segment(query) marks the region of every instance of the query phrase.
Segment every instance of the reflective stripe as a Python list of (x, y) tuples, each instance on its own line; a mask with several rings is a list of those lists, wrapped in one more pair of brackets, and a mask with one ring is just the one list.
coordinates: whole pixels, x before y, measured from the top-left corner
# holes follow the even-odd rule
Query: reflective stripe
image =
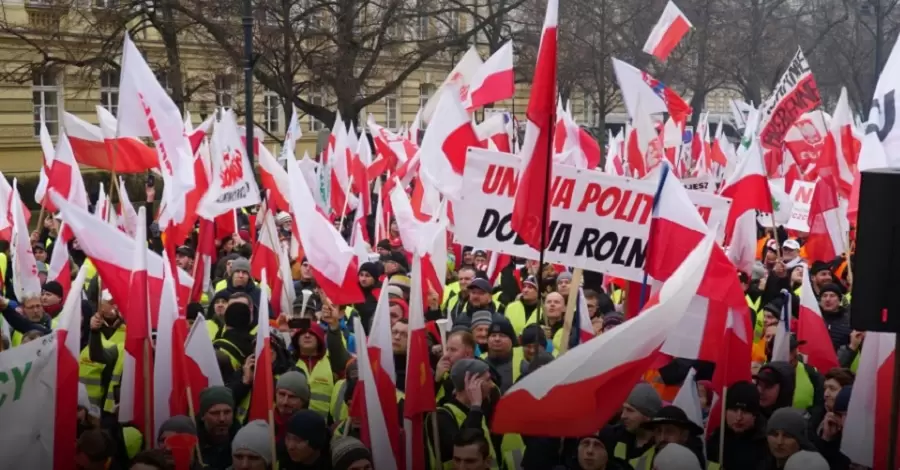
[(330, 396), (318, 393), (311, 393), (311, 400), (315, 401), (316, 400), (327, 402), (331, 401), (330, 400)]
[(86, 377), (88, 378), (83, 378), (79, 380), (81, 383), (87, 386), (90, 385), (102, 386), (102, 379), (95, 378), (91, 377)]
[(315, 411), (327, 419), (329, 413), (331, 408), (331, 398), (334, 387), (334, 375), (331, 368), (329, 360), (325, 357), (318, 361), (312, 371), (310, 372), (305, 361), (300, 358), (295, 365), (306, 374), (310, 387), (311, 397), (309, 405), (309, 409)]
[(634, 470), (651, 470), (651, 466), (655, 455), (655, 448), (652, 447), (646, 451), (641, 456), (629, 460), (627, 457), (628, 453), (627, 446), (624, 442), (617, 442), (614, 452), (614, 456), (620, 459), (627, 460)]

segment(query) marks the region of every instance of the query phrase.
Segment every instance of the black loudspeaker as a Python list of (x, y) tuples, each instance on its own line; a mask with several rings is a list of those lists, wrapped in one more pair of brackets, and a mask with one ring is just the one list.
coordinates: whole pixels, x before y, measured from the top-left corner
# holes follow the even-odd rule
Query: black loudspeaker
[(851, 324), (855, 330), (900, 333), (900, 169), (886, 168), (862, 171), (856, 237), (856, 251), (854, 256), (851, 313)]

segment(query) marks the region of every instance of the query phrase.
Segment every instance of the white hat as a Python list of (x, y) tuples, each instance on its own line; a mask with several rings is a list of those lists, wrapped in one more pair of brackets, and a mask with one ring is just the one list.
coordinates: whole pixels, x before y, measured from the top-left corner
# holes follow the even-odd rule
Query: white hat
[(292, 220), (291, 215), (287, 213), (282, 211), (278, 212), (275, 216), (275, 222), (280, 225), (291, 221)]
[(702, 470), (697, 456), (692, 451), (681, 445), (677, 444), (669, 443), (657, 454), (655, 459), (654, 470)]
[(784, 470), (827, 470), (830, 468), (828, 462), (820, 453), (811, 451), (801, 451), (792, 455), (785, 463)]
[(793, 250), (795, 251), (800, 249), (800, 245), (799, 244), (796, 240), (792, 239), (788, 239), (783, 242), (782, 247), (784, 249), (788, 249)]

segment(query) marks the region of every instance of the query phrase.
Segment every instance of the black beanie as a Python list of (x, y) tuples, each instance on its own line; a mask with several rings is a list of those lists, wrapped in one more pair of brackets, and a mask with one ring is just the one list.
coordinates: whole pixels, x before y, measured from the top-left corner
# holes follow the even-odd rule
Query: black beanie
[(227, 306), (224, 315), (225, 321), (225, 325), (232, 328), (243, 330), (249, 329), (252, 318), (252, 313), (249, 306), (241, 302), (235, 302)]
[(546, 336), (540, 325), (536, 324), (530, 324), (523, 329), (521, 336), (520, 346), (525, 346), (531, 344), (545, 345), (546, 341)]
[(55, 281), (49, 281), (42, 286), (42, 291), (45, 291), (55, 295), (58, 297), (63, 298), (64, 296), (64, 292), (63, 288), (61, 284)]
[(728, 388), (726, 395), (726, 409), (741, 409), (758, 416), (760, 410), (759, 393), (757, 387), (752, 383), (746, 381), (742, 381), (734, 384)]
[(489, 329), (489, 334), (493, 334), (496, 333), (505, 335), (510, 338), (513, 347), (518, 347), (518, 341), (514, 329), (508, 319), (499, 315), (495, 315)]
[(378, 280), (383, 273), (383, 269), (381, 265), (377, 263), (369, 262), (364, 262), (359, 268), (359, 272), (365, 272), (369, 274), (374, 278)]
[(314, 450), (323, 451), (327, 450), (330, 436), (325, 419), (318, 413), (311, 410), (305, 409), (298, 412), (288, 421), (286, 432), (303, 440)]
[(838, 296), (839, 298), (843, 295), (839, 286), (833, 283), (829, 283), (820, 288), (820, 296), (827, 292), (831, 292)]

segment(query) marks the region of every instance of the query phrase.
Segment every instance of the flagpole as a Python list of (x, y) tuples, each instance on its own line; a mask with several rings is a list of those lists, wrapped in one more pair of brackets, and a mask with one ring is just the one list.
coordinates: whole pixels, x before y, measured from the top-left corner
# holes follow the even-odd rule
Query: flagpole
[[(720, 428), (718, 461), (720, 469), (724, 469), (724, 453), (725, 441), (726, 419), (726, 404), (728, 388), (726, 385), (723, 390), (720, 406), (721, 411), (720, 422)], [(726, 357), (727, 355), (727, 348), (726, 350)]]
[[(148, 337), (143, 340), (143, 379), (144, 395), (143, 399), (145, 422), (144, 436), (153, 436), (153, 429), (151, 403), (152, 397), (150, 367), (150, 357), (151, 347), (150, 343), (151, 339)], [(149, 450), (153, 448), (153, 439), (149, 438), (145, 438), (145, 448)]]
[[(547, 243), (548, 219), (550, 192), (551, 176), (553, 164), (553, 139), (555, 123), (554, 112), (548, 118), (549, 122), (546, 157), (548, 161), (548, 170), (545, 174), (543, 201), (540, 228), (540, 243), (539, 264), (537, 274), (537, 278), (538, 298), (540, 303), (544, 294), (543, 276), (545, 252)], [(550, 326), (546, 312), (542, 312), (545, 326)], [(556, 103), (554, 101), (554, 111)]]
[(559, 356), (564, 355), (568, 351), (569, 339), (574, 319), (574, 313), (577, 306), (578, 300), (583, 274), (583, 268), (576, 268), (573, 273), (572, 279), (569, 288), (569, 293), (564, 320), (564, 324), (562, 337), (559, 348)]

